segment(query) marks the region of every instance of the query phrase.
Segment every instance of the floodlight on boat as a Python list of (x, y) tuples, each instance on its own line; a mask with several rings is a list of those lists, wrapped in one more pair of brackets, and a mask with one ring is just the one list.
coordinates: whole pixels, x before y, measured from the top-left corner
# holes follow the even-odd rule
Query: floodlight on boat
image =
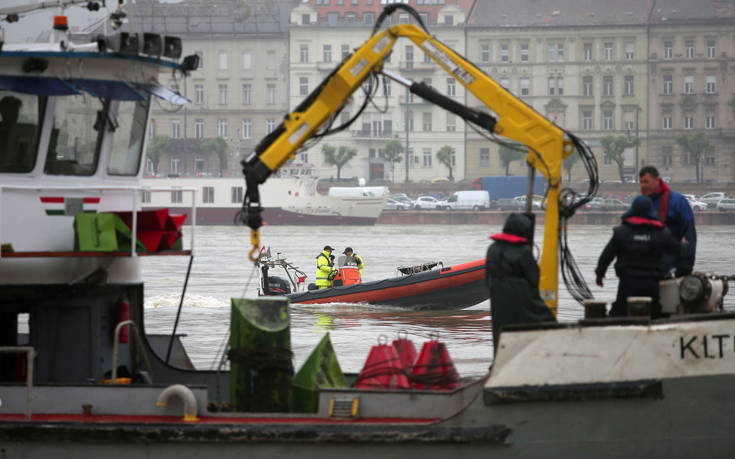
[(107, 36), (103, 36), (101, 35), (97, 37), (97, 43), (99, 51), (102, 52), (109, 49), (115, 52), (126, 54), (138, 54), (139, 50), (139, 39), (136, 33), (120, 32), (113, 35)]
[(182, 53), (182, 43), (180, 37), (168, 36), (164, 36), (164, 47), (163, 52), (164, 56), (170, 58), (175, 59), (179, 59)]
[(182, 70), (185, 74), (198, 68), (200, 62), (200, 58), (198, 54), (192, 54), (184, 57), (180, 65)]
[(143, 33), (143, 53), (152, 57), (158, 58), (161, 54), (163, 49), (163, 42), (161, 37), (159, 34), (149, 33)]

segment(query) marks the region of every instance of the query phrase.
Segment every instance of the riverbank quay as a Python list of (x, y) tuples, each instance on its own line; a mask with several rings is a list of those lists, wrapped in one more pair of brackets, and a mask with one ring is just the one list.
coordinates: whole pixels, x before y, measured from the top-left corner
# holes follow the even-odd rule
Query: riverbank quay
[[(502, 225), (511, 212), (494, 210), (484, 211), (450, 211), (422, 210), (388, 211), (383, 210), (376, 223), (388, 225), (420, 225), (424, 224), (441, 225), (473, 224)], [(618, 211), (585, 211), (576, 213), (573, 218), (569, 221), (571, 225), (619, 225), (622, 212)], [(700, 225), (735, 225), (735, 212), (702, 211), (695, 213), (695, 224)], [(544, 224), (544, 215), (540, 212), (536, 212), (536, 224)]]

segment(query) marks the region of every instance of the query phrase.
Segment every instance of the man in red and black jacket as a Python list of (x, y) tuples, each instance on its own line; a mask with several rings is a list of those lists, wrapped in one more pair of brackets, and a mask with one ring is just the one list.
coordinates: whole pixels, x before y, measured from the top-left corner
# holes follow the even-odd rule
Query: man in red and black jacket
[(647, 296), (652, 298), (651, 313), (652, 318), (661, 317), (661, 306), (659, 300), (659, 281), (664, 275), (661, 261), (665, 254), (677, 255), (685, 252), (687, 244), (683, 244), (673, 237), (670, 232), (657, 217), (651, 199), (646, 196), (638, 196), (624, 215), (622, 224), (613, 228), (613, 235), (600, 256), (596, 270), (596, 284), (601, 287), (607, 269), (612, 260), (616, 257), (615, 270), (619, 280), (617, 297), (610, 311), (610, 316), (628, 316), (627, 298), (631, 296)]
[(691, 273), (694, 265), (697, 239), (693, 212), (686, 198), (681, 194), (669, 188), (665, 181), (660, 177), (657, 169), (653, 166), (644, 166), (639, 172), (639, 179), (641, 190), (641, 194), (647, 196), (651, 199), (659, 221), (665, 225), (677, 241), (685, 238), (688, 244), (686, 253), (678, 255), (664, 255), (661, 261), (664, 277), (673, 270), (676, 277), (680, 277)]

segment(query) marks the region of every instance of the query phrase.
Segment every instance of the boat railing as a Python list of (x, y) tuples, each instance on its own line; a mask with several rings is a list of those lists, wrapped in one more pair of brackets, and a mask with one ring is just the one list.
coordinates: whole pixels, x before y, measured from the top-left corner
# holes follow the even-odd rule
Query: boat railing
[(4, 346), (0, 348), (0, 354), (19, 354), (26, 353), (26, 400), (25, 419), (30, 422), (31, 419), (32, 396), (33, 382), (33, 377), (34, 359), (36, 355), (35, 348), (28, 346)]
[[(66, 186), (62, 185), (56, 186), (21, 185), (0, 185), (0, 209), (4, 208), (4, 191), (8, 190), (21, 191), (39, 191), (43, 190), (66, 191), (95, 191), (99, 192), (110, 191), (130, 192), (132, 207), (132, 222), (131, 235), (137, 235), (137, 227), (138, 211), (141, 210), (138, 201), (138, 194), (145, 192), (166, 192), (179, 191), (191, 193), (190, 215), (191, 219), (190, 249), (186, 250), (164, 253), (149, 253), (153, 255), (170, 254), (191, 255), (194, 251), (194, 247), (196, 223), (196, 198), (197, 188), (176, 186), (152, 187), (112, 185), (96, 186)], [(130, 256), (135, 257), (139, 255), (136, 249), (136, 244), (132, 242), (130, 253), (116, 252), (79, 252), (63, 251), (9, 252), (4, 253), (0, 249), (0, 258), (14, 258), (83, 256)], [(3, 241), (2, 228), (2, 212), (0, 212), (0, 241)]]
[[(119, 349), (120, 334), (124, 326), (131, 326), (138, 344), (138, 349), (144, 344), (137, 326), (133, 320), (126, 320), (118, 323), (114, 331), (113, 354), (112, 359), (111, 380), (111, 384), (118, 384), (117, 373), (117, 365)], [(153, 376), (152, 367), (146, 352), (141, 352), (147, 367), (149, 383), (153, 385)]]

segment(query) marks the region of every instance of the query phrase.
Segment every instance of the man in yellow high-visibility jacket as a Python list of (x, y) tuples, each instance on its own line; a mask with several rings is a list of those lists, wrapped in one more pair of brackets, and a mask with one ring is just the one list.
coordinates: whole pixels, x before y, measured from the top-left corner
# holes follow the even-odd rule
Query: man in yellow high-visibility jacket
[(357, 266), (359, 271), (360, 277), (361, 278), (362, 271), (364, 266), (364, 262), (363, 260), (358, 254), (354, 253), (353, 249), (350, 247), (346, 247), (343, 253), (346, 257), (350, 257), (353, 259)]
[(338, 272), (336, 268), (333, 267), (333, 263), (331, 258), (331, 254), (334, 249), (330, 245), (326, 245), (323, 250), (316, 258), (316, 263), (317, 267), (315, 285), (320, 289), (330, 288), (332, 285), (332, 281)]

